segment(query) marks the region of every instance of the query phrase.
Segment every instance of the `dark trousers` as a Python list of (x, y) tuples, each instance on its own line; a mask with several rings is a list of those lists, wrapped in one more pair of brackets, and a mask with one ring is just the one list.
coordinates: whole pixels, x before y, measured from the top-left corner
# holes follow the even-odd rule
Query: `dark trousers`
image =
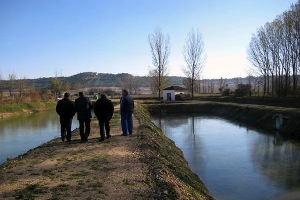
[(106, 131), (107, 140), (110, 136), (110, 127), (109, 120), (99, 120), (100, 134), (100, 140), (104, 140), (105, 135), (104, 132), (104, 127), (105, 129), (105, 133)]
[[(61, 139), (64, 141), (66, 137), (67, 141), (70, 141), (71, 139), (71, 132), (72, 118), (70, 119), (60, 119), (61, 129)], [(67, 136), (66, 134), (67, 132)]]
[(81, 141), (87, 141), (88, 137), (90, 133), (90, 125), (91, 119), (87, 119), (83, 120), (79, 120), (79, 125), (80, 133)]

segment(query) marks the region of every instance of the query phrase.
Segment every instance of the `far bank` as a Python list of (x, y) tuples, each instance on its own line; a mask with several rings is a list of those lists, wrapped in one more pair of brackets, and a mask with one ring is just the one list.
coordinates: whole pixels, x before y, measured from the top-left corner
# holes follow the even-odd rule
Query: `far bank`
[(2, 103), (0, 109), (0, 119), (2, 119), (18, 115), (44, 111), (54, 110), (57, 102), (53, 101), (54, 102), (37, 102), (17, 103)]
[[(258, 105), (248, 104), (229, 103), (219, 102), (193, 101), (188, 102), (149, 102), (145, 104), (149, 112), (156, 113), (161, 113), (163, 114), (168, 112), (171, 113), (199, 113), (218, 116), (226, 118), (258, 128), (269, 131), (274, 131), (278, 131), (288, 137), (300, 139), (300, 110), (297, 108), (290, 108), (275, 106)], [(282, 122), (282, 126), (277, 130), (276, 129), (276, 116), (281, 115), (283, 118)]]

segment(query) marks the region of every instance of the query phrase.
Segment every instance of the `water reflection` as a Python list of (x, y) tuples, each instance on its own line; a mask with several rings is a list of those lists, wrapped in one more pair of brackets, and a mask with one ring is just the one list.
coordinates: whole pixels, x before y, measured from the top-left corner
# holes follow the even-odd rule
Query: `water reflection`
[(251, 156), (253, 163), (258, 163), (260, 164), (255, 166), (259, 172), (263, 175), (269, 178), (271, 183), (281, 185), (287, 189), (300, 188), (300, 151), (299, 153), (300, 147), (299, 143), (294, 142), (290, 141), (284, 141), (278, 134), (273, 138), (267, 137), (261, 138), (264, 140), (258, 141), (258, 140), (252, 144), (254, 148), (253, 148), (251, 153), (252, 157)]
[(175, 141), (176, 145), (181, 148), (186, 159), (194, 172), (199, 175), (210, 191), (214, 194), (217, 199), (278, 199), (289, 194), (299, 194), (300, 190), (300, 158), (299, 153), (300, 147), (299, 142), (285, 141), (277, 135), (264, 134), (248, 127), (244, 127), (233, 123), (226, 120), (213, 117), (203, 116), (190, 116), (186, 115), (178, 116), (167, 115), (163, 117), (157, 116), (153, 116), (153, 122), (162, 128), (163, 132), (170, 138)]
[[(20, 154), (24, 153), (30, 149), (38, 146), (50, 140), (60, 136), (60, 127), (58, 115), (53, 111), (49, 112), (43, 112), (20, 116), (12, 118), (0, 120), (0, 165), (9, 157), (15, 157)], [(78, 127), (78, 122), (74, 118), (73, 122), (72, 129)]]

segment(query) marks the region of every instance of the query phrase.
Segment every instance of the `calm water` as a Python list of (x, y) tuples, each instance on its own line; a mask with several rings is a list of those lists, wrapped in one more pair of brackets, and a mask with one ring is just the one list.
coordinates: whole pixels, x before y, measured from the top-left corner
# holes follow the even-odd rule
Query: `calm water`
[(203, 116), (169, 116), (157, 117), (153, 117), (153, 122), (160, 127), (167, 136), (174, 141), (179, 148), (183, 151), (185, 157), (192, 169), (201, 179), (216, 198), (222, 200), (239, 200), (287, 199), (300, 199), (300, 143), (295, 141), (284, 141), (278, 136), (262, 133), (252, 129), (238, 125), (226, 120), (213, 117)]
[[(24, 115), (8, 119), (0, 120), (0, 164), (4, 163), (7, 158), (11, 158), (16, 157), (21, 154), (27, 152), (29, 149), (34, 148), (50, 140), (55, 138), (60, 137), (60, 127), (58, 115), (53, 111), (51, 112), (44, 112), (36, 113), (28, 115)], [(78, 122), (75, 115), (73, 119), (72, 129), (78, 128)]]

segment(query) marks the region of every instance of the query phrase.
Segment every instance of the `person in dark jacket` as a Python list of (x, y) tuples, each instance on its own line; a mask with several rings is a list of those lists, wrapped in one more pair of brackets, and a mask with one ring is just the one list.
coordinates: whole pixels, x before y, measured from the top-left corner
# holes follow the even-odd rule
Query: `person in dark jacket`
[[(65, 141), (66, 138), (69, 143), (71, 140), (71, 128), (73, 116), (75, 115), (75, 109), (74, 104), (69, 98), (69, 93), (65, 93), (63, 99), (59, 100), (56, 106), (56, 111), (59, 116), (60, 116), (61, 132), (61, 140), (64, 141)], [(67, 136), (66, 134), (67, 131)]]
[(106, 138), (108, 139), (111, 137), (110, 132), (110, 126), (109, 122), (113, 116), (114, 108), (112, 101), (108, 99), (106, 95), (105, 94), (101, 94), (101, 98), (96, 101), (94, 106), (94, 110), (95, 114), (96, 115), (99, 122), (100, 132), (100, 137), (99, 142), (104, 141), (105, 136), (104, 132), (104, 128), (105, 126)]
[(87, 97), (84, 96), (83, 92), (79, 92), (79, 96), (75, 101), (75, 109), (77, 113), (77, 118), (79, 122), (79, 126), (80, 132), (81, 141), (84, 142), (88, 140), (88, 137), (90, 133), (90, 124), (92, 116), (91, 114), (92, 106), (91, 102), (90, 101)]
[(129, 135), (132, 135), (133, 129), (133, 121), (132, 116), (134, 109), (134, 101), (132, 97), (130, 96), (126, 90), (122, 90), (122, 97), (120, 100), (120, 105), (121, 119), (122, 133), (123, 131), (122, 136), (127, 136), (129, 132)]

